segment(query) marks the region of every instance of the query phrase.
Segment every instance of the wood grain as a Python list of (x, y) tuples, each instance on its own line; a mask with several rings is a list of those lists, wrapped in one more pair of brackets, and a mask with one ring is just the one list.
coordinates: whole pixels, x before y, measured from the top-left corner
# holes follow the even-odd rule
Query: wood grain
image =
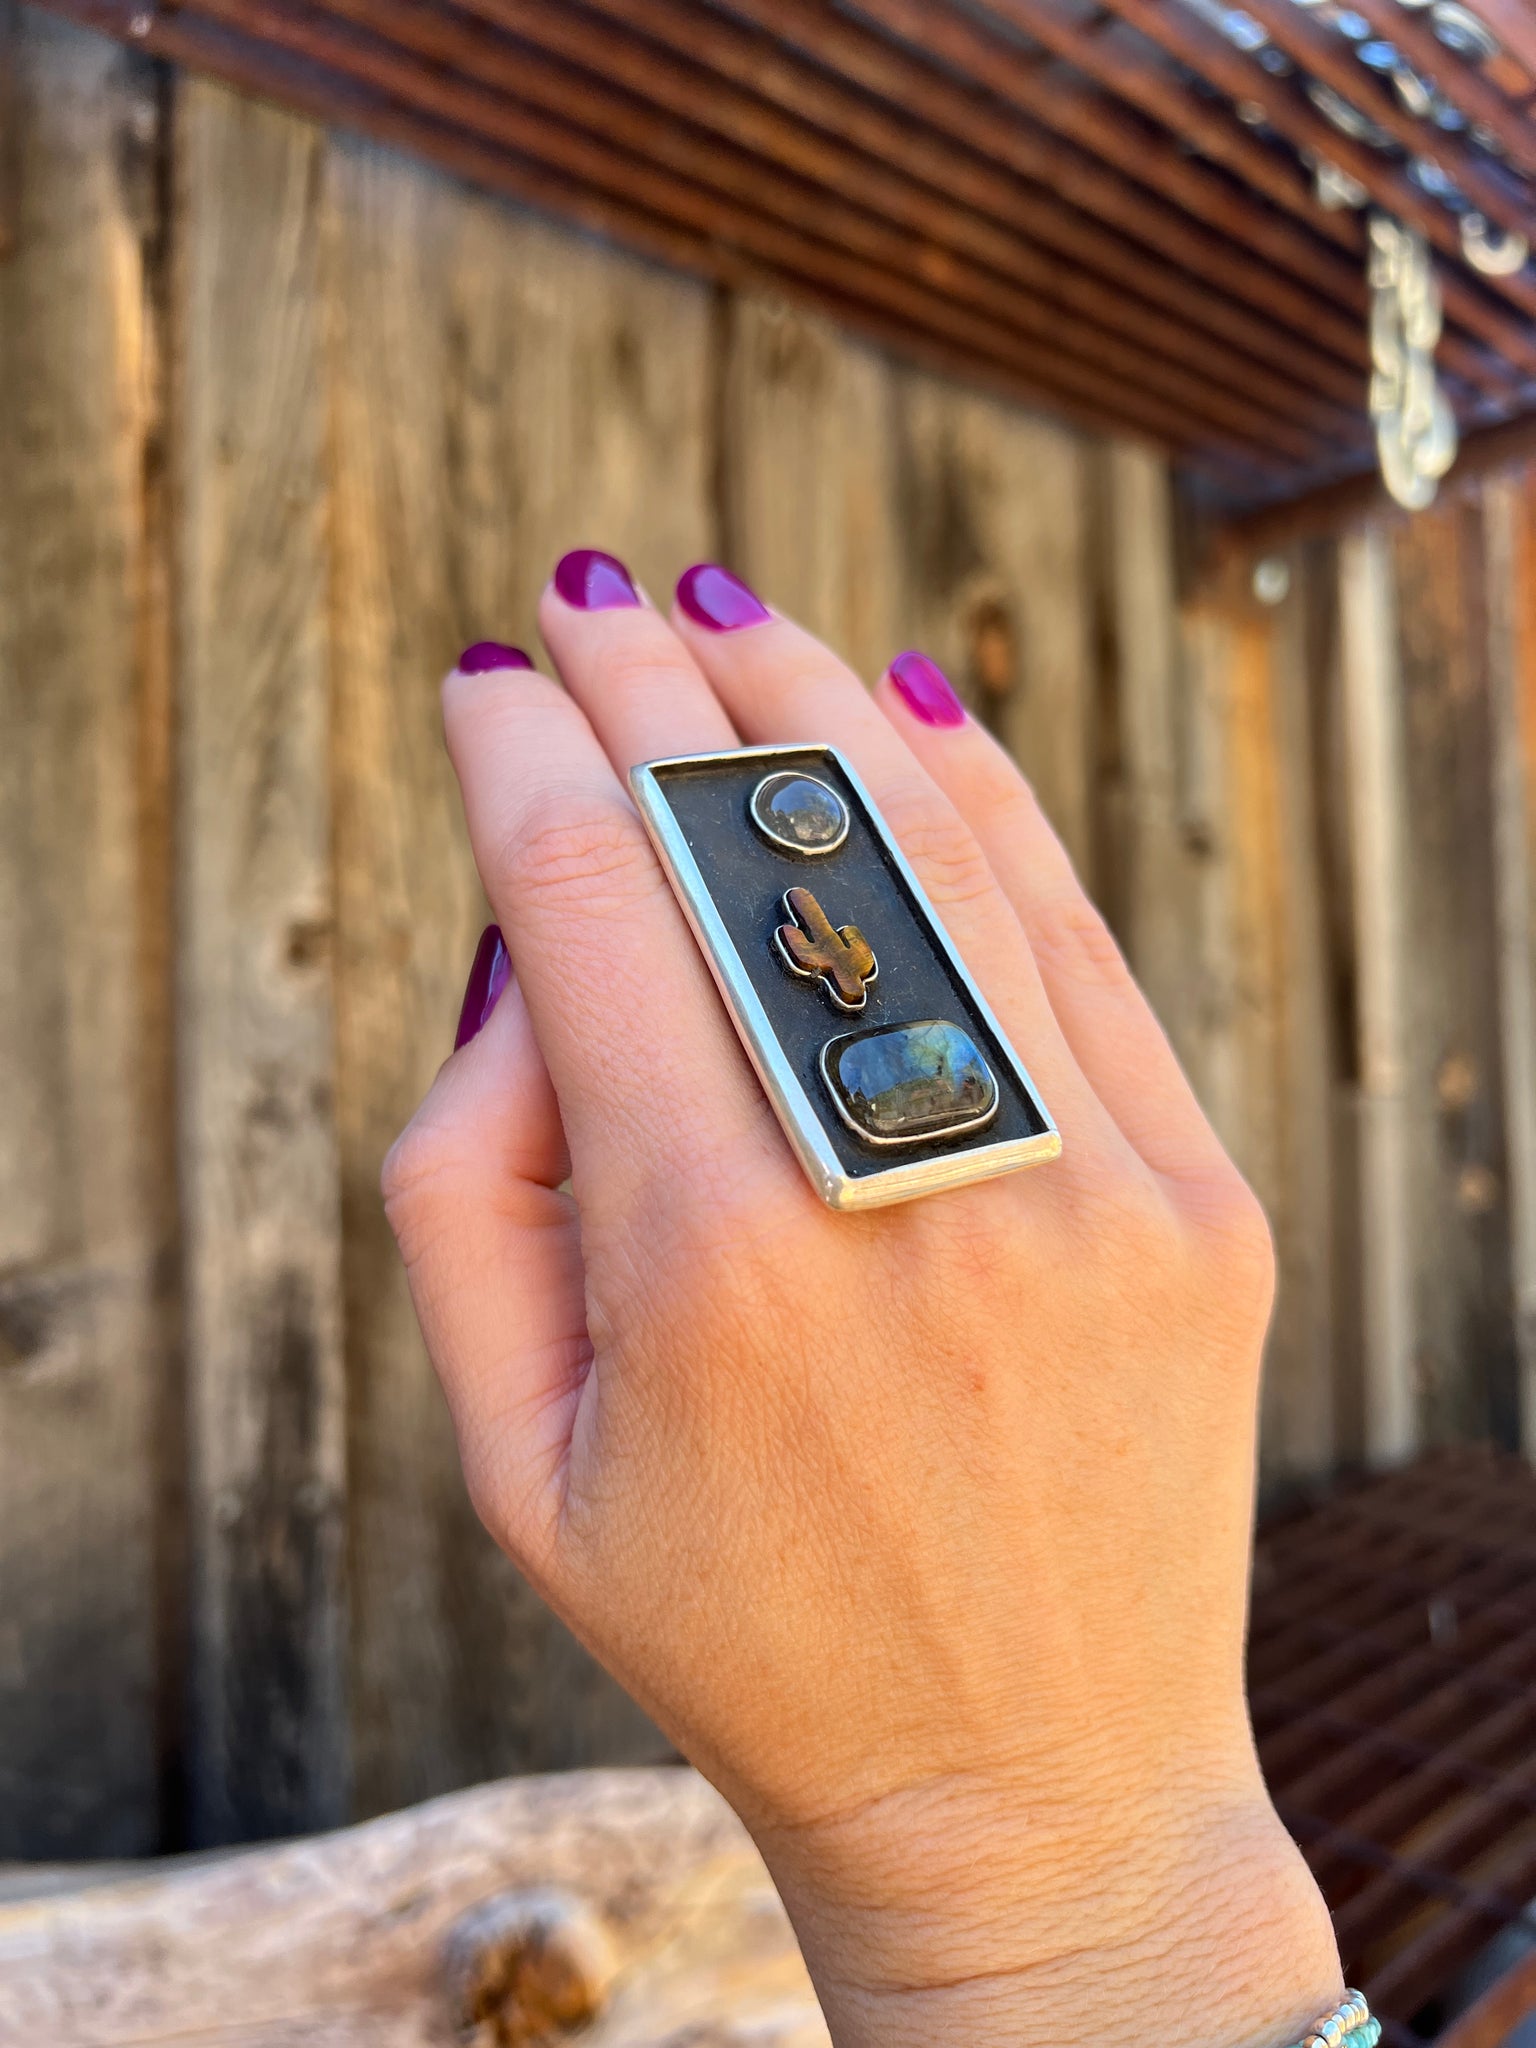
[(1335, 1056), (1322, 895), (1309, 580), (1300, 561), (1291, 564), (1289, 594), (1272, 610), (1257, 603), (1243, 579), (1205, 587), (1180, 615), (1179, 813), (1188, 868), (1181, 931), (1187, 978), (1181, 1050), (1193, 1084), (1227, 1148), (1265, 1206), (1275, 1242), (1278, 1290), (1265, 1355), (1260, 1442), (1260, 1484), (1271, 1496), (1329, 1465), (1338, 1453), (1335, 1233)]
[(160, 1692), (156, 1610), (163, 1401), (171, 1375), (172, 1172), (164, 1089), (166, 1052), (163, 748), (165, 709), (151, 643), (152, 582), (143, 480), (157, 422), (152, 185), (160, 118), (147, 73), (105, 43), (29, 11), (11, 19), (15, 237), (0, 271), (0, 954), (6, 964), (0, 1035), (0, 1855), (142, 1854), (160, 1841)]
[(1485, 554), (1496, 896), (1495, 907), (1504, 1092), (1518, 1439), (1528, 1456), (1536, 1457), (1536, 469), (1490, 483), (1484, 494)]
[(1512, 1441), (1517, 1429), (1509, 1239), (1510, 1224), (1497, 945), (1493, 737), (1482, 513), (1479, 505), (1453, 502), (1401, 528), (1394, 540), (1408, 830), (1403, 885), (1410, 956), (1405, 1002), (1416, 1388), (1424, 1436), (1435, 1443), (1491, 1433)]
[(1393, 1464), (1409, 1457), (1420, 1442), (1420, 1420), (1415, 1377), (1415, 1318), (1407, 1006), (1410, 936), (1405, 888), (1409, 834), (1395, 580), (1388, 537), (1375, 529), (1344, 539), (1339, 548), (1341, 677), (1348, 761), (1355, 945), (1364, 1424), (1364, 1450), (1372, 1464)]
[(447, 1053), (484, 906), (441, 738), (437, 683), (465, 643), (490, 635), (536, 648), (536, 600), (561, 550), (585, 542), (619, 551), (664, 606), (677, 573), (714, 547), (709, 498), (710, 298), (697, 287), (551, 231), (367, 145), (336, 147), (327, 192), (333, 309), (335, 580), (332, 605), (342, 1162), (351, 1408), (354, 1720), (359, 1811), (372, 1812), (506, 1770), (656, 1758), (665, 1748), (647, 1722), (537, 1601), (475, 1521), (377, 1192), (381, 1159)]
[[(579, 2034), (589, 2048), (655, 2048), (752, 2042), (755, 2048), (827, 2048), (827, 2034), (786, 1917), (749, 1838), (721, 1799), (690, 1770), (594, 1772), (487, 1786), (306, 1843), (157, 1868), (125, 1882), (0, 1906), (0, 2039), (69, 2048), (310, 2048), (438, 2048), (458, 2038), (449, 1955), (503, 1903), (539, 1898), (593, 1923), (617, 1968), (598, 2019)], [(486, 2027), (475, 2038), (513, 2048), (531, 2037)]]
[(179, 774), (179, 1074), (190, 1392), (194, 1730), (190, 1826), (194, 1841), (221, 1841), (329, 1825), (347, 1813), (344, 1403), (337, 1150), (334, 1118), (325, 446), (318, 186), (323, 142), (304, 122), (192, 80), (182, 90), (176, 129)]
[(873, 681), (900, 646), (902, 611), (895, 500), (895, 421), (892, 371), (882, 354), (839, 333), (829, 322), (768, 297), (746, 294), (728, 301), (723, 313), (718, 450), (722, 543), (728, 559), (765, 598), (821, 638), (866, 681)]
[(1341, 1165), (1335, 1141), (1340, 1060), (1328, 948), (1320, 785), (1319, 699), (1326, 682), (1329, 620), (1319, 583), (1329, 568), (1297, 551), (1289, 557), (1290, 595), (1275, 611), (1268, 732), (1275, 807), (1270, 899), (1274, 924), (1274, 975), (1267, 999), (1274, 1013), (1276, 1067), (1264, 1095), (1272, 1125), (1278, 1191), (1271, 1212), (1278, 1271), (1276, 1303), (1267, 1347), (1260, 1432), (1262, 1484), (1273, 1487), (1335, 1468), (1341, 1456), (1338, 1384), (1343, 1372), (1337, 1328), (1337, 1266)]
[(1091, 811), (1096, 695), (1092, 642), (1091, 555), (1086, 448), (1082, 440), (1007, 403), (910, 371), (898, 382), (898, 464), (896, 473), (902, 636), (930, 654), (1019, 760), (1088, 888), (1093, 889), (1094, 834)]
[(1196, 1048), (1198, 989), (1194, 975), (1192, 911), (1202, 844), (1186, 816), (1185, 710), (1174, 552), (1174, 509), (1168, 465), (1153, 451), (1110, 445), (1098, 456), (1098, 578), (1105, 644), (1094, 824), (1097, 839), (1098, 901), (1119, 937), (1132, 969), (1187, 1071), (1192, 1071)]

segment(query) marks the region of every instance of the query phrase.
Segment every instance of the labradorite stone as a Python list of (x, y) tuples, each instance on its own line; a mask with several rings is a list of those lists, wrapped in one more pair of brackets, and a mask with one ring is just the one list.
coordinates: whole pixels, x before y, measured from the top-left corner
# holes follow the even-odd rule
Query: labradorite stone
[(998, 1102), (997, 1084), (980, 1050), (963, 1029), (953, 1023), (931, 1020), (913, 1024), (883, 1027), (831, 1041), (823, 1053), (823, 1071), (836, 1099), (855, 1129), (876, 1142), (895, 1143), (930, 1138), (960, 1126), (975, 1126), (995, 1112)]
[(848, 812), (840, 796), (814, 777), (792, 772), (780, 772), (766, 777), (754, 791), (749, 806), (753, 821), (769, 840), (786, 849), (809, 855), (830, 851), (843, 841), (848, 825)]

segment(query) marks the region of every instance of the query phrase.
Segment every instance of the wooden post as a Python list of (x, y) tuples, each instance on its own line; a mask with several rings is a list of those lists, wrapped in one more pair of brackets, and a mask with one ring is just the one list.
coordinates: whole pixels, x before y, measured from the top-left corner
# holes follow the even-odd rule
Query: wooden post
[(1408, 979), (1404, 889), (1407, 860), (1396, 609), (1388, 543), (1379, 528), (1349, 536), (1340, 547), (1340, 635), (1351, 812), (1360, 1072), (1360, 1164), (1365, 1452), (1370, 1463), (1385, 1466), (1408, 1458), (1419, 1442), (1415, 1389), (1405, 1022)]
[(192, 1462), (190, 1517), (193, 1577), (191, 1835), (203, 1843), (334, 1825), (348, 1813), (343, 1556), (345, 1461), (337, 1143), (334, 1124), (324, 383), (318, 233), (319, 131), (204, 82), (183, 86), (176, 131), (177, 326), (179, 346), (180, 1030), (181, 1142)]
[(11, 78), (0, 151), (16, 168), (13, 246), (0, 256), (0, 1013), (0, 1858), (147, 1854), (162, 1840), (160, 1752), (175, 1743), (175, 1719), (158, 1726), (163, 1697), (156, 1614), (163, 1478), (177, 1462), (176, 1432), (162, 1409), (173, 1389), (174, 1182), (168, 1100), (163, 751), (167, 726), (145, 477), (158, 407), (155, 233), (143, 172), (159, 139), (159, 112), (145, 74), (112, 46), (28, 7), (6, 24)]
[(1533, 516), (1533, 472), (1491, 481), (1484, 490), (1489, 679), (1492, 717), (1492, 794), (1495, 843), (1495, 891), (1511, 1247), (1511, 1266), (1521, 1441), (1527, 1456), (1536, 1459), (1536, 883), (1536, 548), (1536, 520)]

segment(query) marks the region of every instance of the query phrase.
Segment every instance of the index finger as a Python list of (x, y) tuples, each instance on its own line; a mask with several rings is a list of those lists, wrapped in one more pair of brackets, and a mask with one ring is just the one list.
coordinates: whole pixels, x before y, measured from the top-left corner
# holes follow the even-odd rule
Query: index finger
[(443, 699), (448, 749), (461, 787), (475, 863), (507, 943), (558, 1098), (580, 1195), (585, 1157), (601, 1156), (610, 1184), (641, 1185), (663, 1159), (747, 1143), (769, 1115), (636, 810), (581, 710), (556, 683), (530, 669), (471, 675), (455, 669), (445, 681)]

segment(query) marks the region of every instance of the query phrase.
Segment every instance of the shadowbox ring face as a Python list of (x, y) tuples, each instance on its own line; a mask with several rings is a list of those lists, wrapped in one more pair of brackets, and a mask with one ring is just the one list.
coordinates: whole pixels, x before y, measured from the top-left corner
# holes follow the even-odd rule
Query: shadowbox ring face
[(851, 764), (829, 745), (748, 748), (644, 763), (630, 775), (637, 805), (751, 1062), (817, 1195), (836, 1210), (872, 1207), (934, 1192), (1055, 1158), (1061, 1139), (1034, 1085)]

